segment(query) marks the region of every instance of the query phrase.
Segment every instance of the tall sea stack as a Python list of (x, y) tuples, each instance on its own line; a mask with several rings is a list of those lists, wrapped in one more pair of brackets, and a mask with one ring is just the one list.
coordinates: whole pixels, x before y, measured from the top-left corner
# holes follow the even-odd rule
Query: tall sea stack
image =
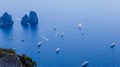
[(38, 18), (36, 12), (32, 11), (30, 11), (29, 17), (29, 21), (30, 25), (34, 25), (33, 26), (38, 24)]
[(38, 20), (37, 13), (34, 11), (30, 11), (29, 16), (27, 15), (23, 16), (21, 23), (23, 25), (28, 25), (28, 24), (32, 26), (34, 26), (38, 25)]
[(29, 17), (26, 15), (22, 17), (22, 19), (21, 24), (24, 25), (28, 25), (29, 21)]
[(11, 27), (14, 22), (13, 23), (12, 16), (10, 15), (6, 12), (3, 14), (4, 15), (0, 17), (0, 27)]

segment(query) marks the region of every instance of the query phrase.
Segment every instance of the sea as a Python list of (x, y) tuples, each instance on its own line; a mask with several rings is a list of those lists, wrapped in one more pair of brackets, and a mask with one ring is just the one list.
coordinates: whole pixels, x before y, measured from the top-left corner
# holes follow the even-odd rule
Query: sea
[[(11, 48), (16, 49), (16, 53), (21, 55), (25, 54), (29, 56), (35, 61), (37, 62), (38, 67), (81, 67), (83, 66), (81, 64), (85, 61), (89, 61), (89, 63), (87, 67), (120, 67), (120, 1), (118, 0), (1, 0), (0, 3), (0, 16), (2, 16), (4, 12), (8, 12), (12, 16), (14, 23), (13, 27), (8, 29), (0, 29), (0, 48)], [(37, 14), (39, 20), (39, 24), (35, 27), (30, 27), (32, 26), (25, 27), (21, 25), (21, 19), (26, 13), (28, 16), (30, 11), (35, 11)], [(116, 46), (113, 48), (110, 47), (112, 43), (116, 43)], [(60, 47), (60, 51), (57, 55), (56, 53), (56, 49)], [(40, 41), (43, 44), (39, 47), (37, 47), (37, 45)], [(61, 33), (65, 33), (63, 37), (61, 37)], [(81, 29), (78, 28), (79, 24), (81, 24)], [(40, 53), (36, 52), (40, 50)], [(53, 29), (56, 28), (56, 30)], [(23, 40), (25, 41), (20, 41)]]

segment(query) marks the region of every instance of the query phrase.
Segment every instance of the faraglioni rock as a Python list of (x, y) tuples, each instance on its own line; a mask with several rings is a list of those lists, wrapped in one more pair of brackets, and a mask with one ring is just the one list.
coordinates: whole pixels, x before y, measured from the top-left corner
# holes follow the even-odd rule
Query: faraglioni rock
[(37, 66), (36, 62), (33, 61), (30, 57), (25, 55), (26, 54), (21, 55), (17, 55), (13, 49), (6, 49), (0, 48), (0, 67), (33, 67)]
[(30, 11), (29, 18), (29, 23), (32, 25), (37, 25), (38, 23), (38, 18), (36, 12), (32, 11)]
[(0, 27), (11, 27), (13, 24), (14, 23), (12, 19), (12, 16), (10, 15), (6, 12), (3, 14), (4, 15), (0, 17)]
[(38, 25), (38, 20), (37, 13), (34, 11), (30, 11), (29, 16), (28, 18), (28, 15), (23, 16), (21, 23), (23, 25), (29, 25), (34, 26)]
[(22, 18), (21, 24), (24, 25), (28, 25), (29, 21), (28, 15), (26, 15), (23, 17)]

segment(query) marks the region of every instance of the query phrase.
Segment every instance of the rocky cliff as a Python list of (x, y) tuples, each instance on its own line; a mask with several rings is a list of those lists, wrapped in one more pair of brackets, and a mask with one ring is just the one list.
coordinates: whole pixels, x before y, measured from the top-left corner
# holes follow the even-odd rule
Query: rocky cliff
[(22, 65), (20, 61), (18, 56), (16, 55), (11, 54), (7, 54), (3, 53), (5, 54), (0, 54), (0, 67), (22, 67)]
[(35, 62), (29, 57), (25, 55), (23, 55), (21, 56), (16, 54), (14, 50), (10, 49), (6, 49), (0, 48), (0, 67), (33, 67), (37, 66)]

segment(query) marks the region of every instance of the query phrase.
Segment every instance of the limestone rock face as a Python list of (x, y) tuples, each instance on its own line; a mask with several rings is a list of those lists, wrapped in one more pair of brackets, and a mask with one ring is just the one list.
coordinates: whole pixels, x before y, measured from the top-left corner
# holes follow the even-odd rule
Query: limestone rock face
[(29, 18), (29, 23), (32, 25), (37, 25), (38, 23), (38, 18), (36, 12), (32, 11), (30, 11)]
[(0, 54), (0, 67), (22, 67), (22, 65), (19, 59), (16, 55), (10, 54)]
[(21, 24), (26, 25), (29, 23), (29, 19), (27, 15), (25, 15), (22, 19)]
[(37, 66), (36, 62), (33, 61), (30, 57), (25, 55), (26, 54), (20, 55), (16, 54), (16, 52), (12, 49), (6, 49), (0, 48), (0, 67), (33, 67)]
[(14, 23), (12, 19), (12, 16), (10, 15), (6, 12), (3, 14), (4, 15), (0, 17), (0, 27), (8, 27), (12, 26), (13, 22)]

